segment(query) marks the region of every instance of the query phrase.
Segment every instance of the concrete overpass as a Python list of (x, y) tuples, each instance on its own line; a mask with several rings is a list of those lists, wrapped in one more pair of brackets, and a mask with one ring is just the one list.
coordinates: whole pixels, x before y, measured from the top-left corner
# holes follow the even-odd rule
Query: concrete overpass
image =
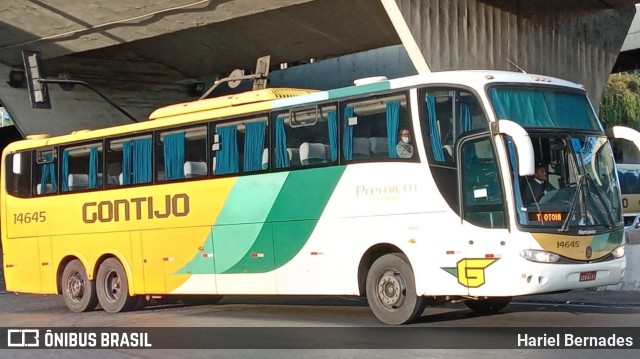
[(614, 66), (613, 72), (621, 72), (640, 69), (640, 10), (640, 4), (636, 4), (636, 14), (630, 26), (628, 33), (622, 46), (621, 51)]
[[(481, 68), (515, 70), (509, 59), (528, 71), (566, 78), (586, 85), (594, 99), (598, 99), (633, 18), (635, 0), (348, 0), (112, 0), (108, 2), (89, 0), (81, 2), (66, 0), (19, 0), (0, 5), (0, 78), (8, 79), (10, 71), (22, 69), (21, 50), (41, 51), (45, 58), (44, 66), (49, 78), (65, 72), (74, 79), (87, 80), (139, 118), (145, 118), (151, 110), (161, 105), (193, 99), (192, 84), (198, 81), (210, 82), (236, 68), (252, 69), (258, 56), (272, 54), (272, 63), (304, 63), (316, 58), (314, 64), (285, 71), (277, 76), (279, 85), (302, 84), (284, 72), (308, 74), (323, 67), (341, 75), (330, 84), (347, 85), (357, 76), (386, 74), (392, 75), (441, 70)], [(32, 110), (24, 87), (11, 87), (3, 79), (0, 83), (0, 100), (9, 110), (22, 133), (65, 133), (75, 129), (101, 127), (130, 121), (89, 92), (79, 87), (69, 92), (50, 86), (53, 108), (49, 110)], [(330, 86), (312, 82), (316, 76), (305, 76), (309, 87)]]

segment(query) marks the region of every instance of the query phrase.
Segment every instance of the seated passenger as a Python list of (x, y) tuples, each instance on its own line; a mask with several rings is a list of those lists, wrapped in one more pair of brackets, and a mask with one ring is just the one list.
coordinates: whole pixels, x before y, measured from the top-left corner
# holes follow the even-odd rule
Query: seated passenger
[(399, 158), (413, 158), (413, 148), (411, 144), (410, 130), (404, 128), (399, 131), (400, 136), (398, 143), (396, 147), (396, 151)]

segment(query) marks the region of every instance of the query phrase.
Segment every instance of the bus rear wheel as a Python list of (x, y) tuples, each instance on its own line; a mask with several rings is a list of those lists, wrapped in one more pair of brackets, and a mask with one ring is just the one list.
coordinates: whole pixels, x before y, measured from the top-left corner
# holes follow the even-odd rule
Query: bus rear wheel
[(117, 259), (113, 258), (108, 258), (99, 267), (96, 280), (97, 294), (99, 302), (103, 309), (107, 312), (113, 313), (132, 310), (139, 302), (140, 298), (128, 294), (129, 291), (127, 277), (123, 267)]
[(494, 297), (496, 298), (491, 298), (475, 300), (468, 300), (463, 303), (474, 312), (480, 314), (493, 314), (505, 308), (511, 301), (512, 297)]
[(382, 256), (375, 261), (369, 270), (366, 282), (366, 294), (369, 305), (373, 313), (381, 322), (394, 325), (411, 323), (418, 319), (422, 314), (426, 305), (426, 300), (416, 294), (414, 273), (405, 256), (401, 254), (393, 253)]
[(98, 304), (98, 300), (94, 281), (89, 280), (85, 269), (82, 263), (78, 260), (74, 259), (65, 266), (62, 276), (61, 283), (61, 289), (64, 302), (69, 309), (74, 312), (84, 312), (94, 310)]

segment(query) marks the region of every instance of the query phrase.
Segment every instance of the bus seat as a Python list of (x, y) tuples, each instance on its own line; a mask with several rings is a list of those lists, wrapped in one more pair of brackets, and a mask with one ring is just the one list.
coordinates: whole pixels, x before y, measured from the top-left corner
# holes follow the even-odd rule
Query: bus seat
[(360, 137), (353, 137), (353, 144), (352, 159), (356, 160), (359, 159), (366, 159), (370, 158), (370, 142), (368, 138)]
[(49, 193), (53, 193), (53, 185), (47, 182), (45, 190), (43, 193), (41, 186), (41, 184), (37, 184), (36, 189), (37, 194)]
[(207, 166), (205, 162), (186, 161), (183, 168), (184, 170), (184, 178), (191, 178), (195, 177), (204, 176), (207, 174)]
[(292, 167), (298, 167), (301, 165), (300, 160), (300, 156), (299, 149), (297, 148), (287, 148), (287, 151), (289, 159), (289, 166)]
[(369, 139), (370, 145), (370, 149), (373, 157), (379, 157), (377, 158), (383, 157), (387, 158), (389, 156), (388, 145), (388, 141), (386, 137), (371, 137)]
[(68, 190), (71, 191), (85, 189), (87, 189), (89, 184), (88, 174), (69, 174), (68, 177)]
[(269, 152), (268, 148), (266, 148), (263, 150), (262, 159), (262, 169), (264, 170), (269, 168)]
[(300, 161), (303, 166), (317, 164), (322, 163), (326, 163), (326, 152), (325, 145), (321, 143), (311, 143), (305, 142), (300, 146), (299, 153), (300, 157)]
[(325, 149), (325, 154), (326, 162), (332, 162), (331, 147), (330, 145), (326, 145), (326, 144), (324, 145)]

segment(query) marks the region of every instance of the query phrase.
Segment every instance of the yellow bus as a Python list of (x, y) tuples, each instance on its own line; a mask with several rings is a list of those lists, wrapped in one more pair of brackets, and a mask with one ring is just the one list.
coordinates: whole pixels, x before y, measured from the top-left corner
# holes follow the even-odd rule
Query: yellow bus
[[(620, 192), (610, 144), (583, 89), (574, 83), (542, 76), (498, 71), (458, 71), (365, 82), (356, 86), (326, 91), (267, 89), (174, 105), (155, 110), (145, 122), (54, 137), (41, 136), (10, 144), (3, 152), (0, 201), (3, 270), (8, 291), (61, 295), (70, 310), (78, 312), (94, 310), (98, 304), (108, 313), (134, 309), (146, 295), (208, 297), (213, 303), (225, 295), (365, 295), (375, 316), (384, 323), (399, 324), (415, 321), (428, 304), (461, 299), (475, 312), (495, 312), (505, 307), (513, 297), (620, 283), (626, 267)], [(536, 162), (543, 162), (554, 189), (531, 201), (522, 180), (533, 174)]]

